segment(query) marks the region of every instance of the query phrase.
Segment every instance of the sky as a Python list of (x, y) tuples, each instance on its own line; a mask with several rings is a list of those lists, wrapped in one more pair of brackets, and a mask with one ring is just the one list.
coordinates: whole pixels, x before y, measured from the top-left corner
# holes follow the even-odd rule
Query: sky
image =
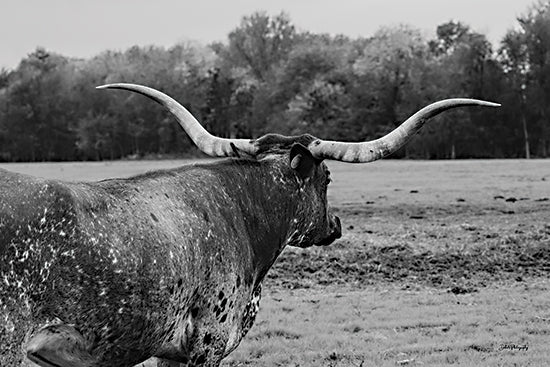
[(239, 25), (241, 18), (256, 11), (265, 11), (273, 16), (283, 11), (287, 12), (297, 29), (320, 33), (342, 34), (352, 37), (370, 37), (380, 27), (405, 23), (421, 29), (428, 35), (434, 34), (437, 25), (452, 20), (459, 20), (469, 25), (473, 30), (486, 34), (495, 47), (507, 31), (516, 26), (516, 18), (527, 11), (536, 0), (279, 0), (275, 1), (259, 0), (227, 0), (223, 1), (201, 0), (2, 0), (0, 30), (0, 68), (12, 69), (38, 46), (69, 57), (88, 58), (108, 49), (115, 50), (124, 50), (134, 45), (156, 45), (168, 47), (182, 41), (198, 41), (205, 44), (215, 41), (226, 42), (228, 33)]

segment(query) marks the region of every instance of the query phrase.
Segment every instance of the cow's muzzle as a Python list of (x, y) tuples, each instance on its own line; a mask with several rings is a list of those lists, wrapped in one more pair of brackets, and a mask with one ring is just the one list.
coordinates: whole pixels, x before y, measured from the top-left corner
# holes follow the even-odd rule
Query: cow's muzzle
[(321, 246), (325, 246), (329, 245), (335, 241), (337, 239), (341, 238), (342, 234), (341, 227), (341, 223), (339, 217), (335, 216), (330, 216), (329, 221), (329, 232), (327, 237), (319, 243), (316, 245)]

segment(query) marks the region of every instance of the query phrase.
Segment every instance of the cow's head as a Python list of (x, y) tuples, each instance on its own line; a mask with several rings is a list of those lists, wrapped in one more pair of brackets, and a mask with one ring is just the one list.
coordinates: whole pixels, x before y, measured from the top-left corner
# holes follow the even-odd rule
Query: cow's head
[(163, 93), (151, 88), (134, 84), (119, 83), (96, 87), (100, 89), (108, 88), (129, 90), (147, 96), (167, 108), (176, 118), (182, 127), (201, 151), (213, 157), (243, 157), (260, 158), (270, 154), (276, 154), (283, 157), (293, 173), (299, 195), (292, 197), (296, 202), (298, 214), (296, 218), (288, 218), (291, 222), (288, 245), (304, 247), (315, 245), (328, 245), (341, 236), (340, 220), (330, 212), (327, 202), (327, 186), (330, 181), (329, 172), (323, 160), (334, 160), (351, 163), (365, 163), (377, 160), (398, 150), (415, 135), (429, 118), (449, 109), (462, 106), (483, 106), (498, 107), (499, 104), (473, 99), (458, 98), (439, 101), (424, 107), (387, 135), (375, 140), (356, 143), (321, 140), (310, 135), (294, 136), (285, 136), (274, 134), (269, 134), (257, 139), (228, 139), (211, 135), (201, 125), (181, 104)]
[(296, 214), (291, 220), (291, 225), (287, 244), (292, 246), (307, 247), (313, 245), (323, 246), (331, 244), (335, 240), (341, 237), (341, 228), (340, 219), (331, 212), (327, 200), (327, 189), (331, 180), (329, 171), (323, 160), (315, 157), (307, 147), (298, 142), (293, 144), (284, 157), (288, 156), (287, 163), (293, 172), (296, 184), (294, 199), (297, 205)]

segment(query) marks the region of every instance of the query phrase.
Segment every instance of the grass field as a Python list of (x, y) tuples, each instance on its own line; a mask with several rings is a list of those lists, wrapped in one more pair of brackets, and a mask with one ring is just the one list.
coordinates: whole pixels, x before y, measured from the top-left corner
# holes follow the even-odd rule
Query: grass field
[[(365, 165), (354, 165), (329, 162), (334, 182), (329, 189), (329, 201), (341, 217), (344, 235), (338, 242), (326, 248), (288, 249), (284, 251), (265, 281), (261, 308), (255, 325), (236, 351), (224, 362), (223, 366), (543, 366), (550, 364), (550, 181), (550, 160), (394, 161), (388, 160)], [(107, 163), (5, 164), (0, 167), (45, 177), (72, 180), (90, 180), (129, 175), (157, 168), (180, 166), (184, 161), (108, 162)]]

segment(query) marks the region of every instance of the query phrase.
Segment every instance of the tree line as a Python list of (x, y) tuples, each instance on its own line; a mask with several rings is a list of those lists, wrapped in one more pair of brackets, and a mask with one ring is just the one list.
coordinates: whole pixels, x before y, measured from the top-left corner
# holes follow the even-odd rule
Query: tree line
[(370, 38), (354, 38), (298, 31), (286, 13), (271, 16), (260, 12), (245, 16), (224, 42), (207, 45), (185, 41), (169, 48), (135, 46), (125, 51), (107, 51), (88, 59), (73, 59), (39, 47), (23, 59), (14, 70), (0, 70), (0, 161), (98, 160), (134, 157), (197, 155), (196, 149), (170, 115), (159, 106), (141, 96), (122, 91), (97, 91), (94, 86), (115, 82), (130, 82), (150, 86), (165, 92), (184, 104), (211, 133), (224, 137), (256, 137), (269, 132), (291, 135), (309, 133), (321, 138), (354, 141), (375, 139), (389, 132), (416, 110), (436, 100), (452, 97), (468, 97), (500, 102), (503, 106), (498, 109), (467, 108), (447, 113), (425, 128), (414, 141), (394, 156), (432, 159), (494, 157), (548, 157), (550, 142), (550, 1), (538, 1), (517, 19), (517, 27), (508, 31), (498, 46), (492, 45), (484, 35), (457, 20), (438, 25), (435, 37), (429, 39), (419, 30), (406, 25), (381, 28)]

